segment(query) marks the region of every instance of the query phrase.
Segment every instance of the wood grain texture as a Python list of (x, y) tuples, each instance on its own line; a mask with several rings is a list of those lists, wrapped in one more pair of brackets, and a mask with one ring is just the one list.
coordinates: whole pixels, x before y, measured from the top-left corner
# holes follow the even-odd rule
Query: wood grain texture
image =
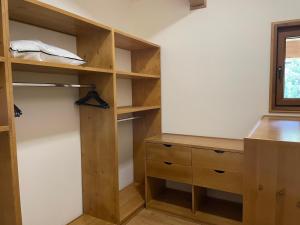
[(0, 132), (5, 132), (9, 131), (9, 127), (7, 126), (0, 126)]
[(130, 218), (130, 216), (134, 214), (135, 212), (144, 207), (145, 203), (144, 195), (145, 197), (144, 184), (134, 183), (121, 190), (120, 193), (120, 221), (123, 222)]
[(72, 35), (76, 35), (80, 32), (88, 30), (111, 30), (111, 28), (87, 19), (74, 14), (55, 7), (39, 1), (33, 0), (9, 0), (9, 13), (10, 19), (20, 22), (33, 25), (60, 32)]
[(173, 146), (160, 144), (152, 143), (147, 143), (146, 146), (146, 159), (148, 160), (160, 162), (168, 162), (181, 165), (190, 166), (192, 165), (192, 149), (186, 147), (180, 146)]
[(232, 193), (241, 194), (243, 193), (243, 173), (236, 172), (220, 171), (213, 169), (202, 168), (201, 166), (193, 166), (193, 183), (196, 185), (203, 187), (211, 188), (212, 189), (224, 191)]
[(147, 168), (147, 176), (159, 178), (182, 183), (191, 184), (193, 183), (193, 171), (191, 166), (186, 166), (175, 164), (169, 164), (169, 162), (160, 162), (152, 161), (148, 160), (146, 164)]
[(29, 60), (20, 59), (16, 58), (11, 58), (10, 61), (11, 61), (13, 70), (18, 71), (30, 72), (47, 73), (71, 74), (77, 75), (80, 74), (94, 74), (96, 75), (100, 73), (113, 73), (113, 71), (108, 69), (103, 69), (95, 67), (81, 66), (76, 66), (64, 64), (53, 63), (45, 62), (41, 62)]
[(196, 148), (201, 148), (217, 150), (224, 150), (232, 152), (242, 153), (243, 151), (243, 140), (233, 139), (216, 138), (210, 137), (188, 136), (188, 135), (166, 134), (162, 134), (157, 136), (146, 139), (146, 142), (154, 143), (158, 143), (173, 144), (179, 145)]
[(275, 116), (264, 116), (257, 124), (252, 132), (248, 136), (248, 138), (252, 139), (269, 140), (275, 141), (296, 142), (300, 142), (300, 117), (295, 117)]
[(152, 48), (160, 48), (159, 45), (157, 45), (142, 39), (126, 33), (115, 29), (114, 31), (115, 35), (115, 44), (116, 48), (119, 48), (131, 51), (136, 50), (140, 50)]
[(154, 198), (148, 203), (148, 207), (160, 210), (171, 213), (188, 218), (191, 218), (193, 214), (192, 211), (192, 194), (187, 192), (180, 191), (172, 189), (165, 188), (161, 193)]
[(154, 210), (146, 209), (142, 211), (127, 224), (128, 225), (204, 225), (206, 224), (191, 221), (189, 220), (183, 219), (161, 212)]
[(296, 205), (300, 198), (299, 194), (300, 182), (300, 177), (294, 172), (299, 170), (300, 151), (299, 130), (299, 118), (289, 117), (280, 117), (276, 116), (272, 117), (267, 116), (263, 118), (258, 124), (253, 131), (245, 141), (245, 179), (244, 208), (244, 221), (245, 225), (275, 225), (284, 224), (293, 225), (299, 223), (299, 209)]
[(114, 40), (112, 31), (102, 30), (95, 30), (91, 31), (84, 31), (80, 32), (77, 36), (77, 54), (87, 62), (85, 66), (98, 68), (103, 69), (110, 70), (114, 69), (114, 51), (113, 44)]
[(154, 106), (132, 106), (118, 107), (117, 112), (118, 115), (132, 113), (146, 111), (151, 110), (155, 110), (160, 109), (160, 106), (158, 105)]
[(0, 90), (0, 124), (9, 126), (9, 132), (0, 133), (0, 209), (0, 224), (7, 225), (21, 225), (22, 223), (20, 197), (18, 173), (17, 155), (16, 136), (14, 118), (14, 110), (13, 105), (14, 105), (12, 85), (12, 72), (10, 63), (6, 60), (9, 53), (9, 39), (10, 41), (9, 32), (8, 7), (8, 0), (1, 0), (1, 38), (2, 52), (4, 57), (4, 63), (1, 64), (0, 73), (0, 84), (2, 88)]
[(223, 170), (231, 172), (236, 172), (243, 173), (243, 165), (244, 161), (243, 158), (243, 154), (230, 152), (204, 149), (193, 149), (192, 155), (193, 165), (194, 166), (211, 169)]
[(116, 73), (118, 78), (136, 79), (158, 79), (161, 77), (157, 75), (145, 74), (141, 73), (137, 73), (121, 71), (117, 71)]
[(160, 75), (161, 73), (161, 59), (160, 48), (153, 48), (151, 49), (139, 50), (135, 50), (131, 52), (132, 72), (148, 74), (156, 75)]
[[(91, 215), (98, 218), (112, 222), (118, 222), (119, 218), (119, 203), (118, 199), (119, 193), (118, 186), (118, 158), (116, 144), (115, 110), (114, 87), (114, 76), (102, 76), (86, 75), (79, 78), (81, 84), (88, 83), (92, 83), (96, 85), (96, 89), (102, 98), (110, 104), (110, 109), (101, 109), (84, 106), (80, 107), (81, 138), (82, 148), (82, 165), (83, 187), (83, 195), (84, 213)], [(86, 90), (80, 90), (80, 95), (83, 96), (86, 94)]]
[(67, 225), (115, 225), (112, 223), (110, 223), (106, 221), (99, 219), (95, 217), (90, 216), (85, 214), (86, 215), (83, 215), (77, 219)]

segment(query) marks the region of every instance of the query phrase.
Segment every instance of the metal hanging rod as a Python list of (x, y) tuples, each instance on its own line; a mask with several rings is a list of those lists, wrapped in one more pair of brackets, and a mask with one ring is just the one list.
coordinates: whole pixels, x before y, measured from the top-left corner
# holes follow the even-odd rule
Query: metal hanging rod
[(15, 87), (51, 87), (68, 88), (95, 88), (95, 85), (88, 85), (70, 84), (52, 83), (34, 83), (14, 82), (13, 85)]
[(119, 119), (116, 121), (121, 122), (129, 121), (133, 120), (140, 119), (143, 117), (128, 117), (130, 118)]

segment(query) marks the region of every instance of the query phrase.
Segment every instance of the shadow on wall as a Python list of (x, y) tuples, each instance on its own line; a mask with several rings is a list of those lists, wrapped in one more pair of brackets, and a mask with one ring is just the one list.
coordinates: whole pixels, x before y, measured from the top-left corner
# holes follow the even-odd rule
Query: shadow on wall
[[(73, 103), (79, 98), (78, 89), (58, 88), (39, 88), (15, 87), (14, 90), (15, 104), (23, 110), (23, 115), (19, 118), (16, 119), (17, 140), (18, 144), (33, 140), (46, 138), (48, 139), (55, 136), (73, 134), (77, 134), (80, 128), (79, 121), (79, 108)], [(39, 76), (39, 74), (29, 73), (24, 73), (14, 72), (14, 82), (23, 82), (25, 78), (26, 82), (50, 82), (73, 83), (77, 83), (77, 77), (65, 75), (47, 75)]]
[[(150, 37), (161, 31), (180, 20), (191, 13), (189, 6), (189, 0), (114, 0), (66, 0), (62, 1), (54, 0), (42, 0), (43, 2), (57, 6), (85, 17), (113, 27), (139, 36)], [(138, 20), (135, 18), (142, 18), (142, 20)], [(157, 10), (158, 6), (160, 10)]]

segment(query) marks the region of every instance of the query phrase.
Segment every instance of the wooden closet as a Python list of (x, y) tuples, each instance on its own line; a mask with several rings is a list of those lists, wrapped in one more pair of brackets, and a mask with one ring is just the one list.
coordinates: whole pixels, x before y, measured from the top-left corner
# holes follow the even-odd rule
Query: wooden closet
[(300, 222), (300, 129), (300, 117), (295, 117), (265, 116), (258, 124), (248, 138), (245, 139), (245, 184), (244, 207), (244, 225), (298, 225)]
[[(161, 113), (160, 50), (159, 46), (98, 23), (89, 20), (40, 2), (32, 0), (1, 0), (0, 67), (0, 186), (0, 225), (22, 225), (20, 205), (15, 125), (14, 120), (12, 79), (13, 71), (25, 71), (29, 72), (70, 74), (79, 77), (80, 84), (94, 84), (98, 93), (112, 106), (107, 110), (90, 107), (80, 107), (81, 140), (82, 154), (83, 206), (84, 215), (70, 224), (88, 224), (92, 221), (105, 221), (118, 224), (123, 223), (140, 208), (144, 206), (144, 180), (145, 175), (144, 162), (144, 139), (161, 133)], [(77, 41), (77, 54), (88, 62), (83, 66), (75, 66), (52, 63), (31, 61), (11, 58), (9, 51), (9, 19), (20, 22), (75, 36)], [(133, 122), (134, 183), (119, 192), (117, 123), (118, 119), (134, 115), (142, 118)], [(116, 102), (117, 91), (116, 86), (117, 78), (132, 79), (132, 106), (122, 107), (117, 107)], [(115, 64), (115, 48), (125, 49), (131, 51), (132, 71), (117, 71)], [(84, 96), (87, 90), (81, 90), (79, 95)]]

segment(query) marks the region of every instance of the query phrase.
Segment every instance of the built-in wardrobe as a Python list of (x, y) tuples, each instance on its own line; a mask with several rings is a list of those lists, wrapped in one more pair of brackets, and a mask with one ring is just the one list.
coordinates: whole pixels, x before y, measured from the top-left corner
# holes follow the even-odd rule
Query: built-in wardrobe
[[(102, 98), (111, 106), (108, 110), (85, 106), (80, 106), (80, 123), (83, 211), (83, 215), (72, 223), (77, 224), (88, 224), (94, 220), (119, 224), (124, 222), (128, 219), (139, 209), (144, 206), (144, 180), (145, 174), (144, 157), (144, 139), (161, 133), (161, 114), (160, 47), (149, 42), (125, 33), (37, 1), (29, 0), (1, 0), (1, 23), (0, 62), (1, 66), (0, 83), (0, 204), (0, 225), (22, 225), (19, 187), (14, 106), (13, 78), (16, 71), (28, 72), (66, 74), (73, 76), (78, 76), (79, 85), (93, 85)], [(9, 26), (9, 21), (15, 21), (70, 35), (76, 38), (77, 54), (88, 63), (83, 66), (77, 66), (12, 58), (9, 52), (10, 33)], [(133, 143), (124, 148), (131, 147), (130, 164), (131, 178), (119, 185), (119, 172), (123, 173), (118, 162), (122, 162), (122, 155), (124, 135)], [(125, 64), (117, 57), (126, 54), (128, 60)], [(88, 90), (84, 88), (80, 88), (80, 96), (85, 96)], [(129, 93), (125, 100), (121, 100), (124, 93)], [(123, 93), (122, 86), (126, 89)]]

